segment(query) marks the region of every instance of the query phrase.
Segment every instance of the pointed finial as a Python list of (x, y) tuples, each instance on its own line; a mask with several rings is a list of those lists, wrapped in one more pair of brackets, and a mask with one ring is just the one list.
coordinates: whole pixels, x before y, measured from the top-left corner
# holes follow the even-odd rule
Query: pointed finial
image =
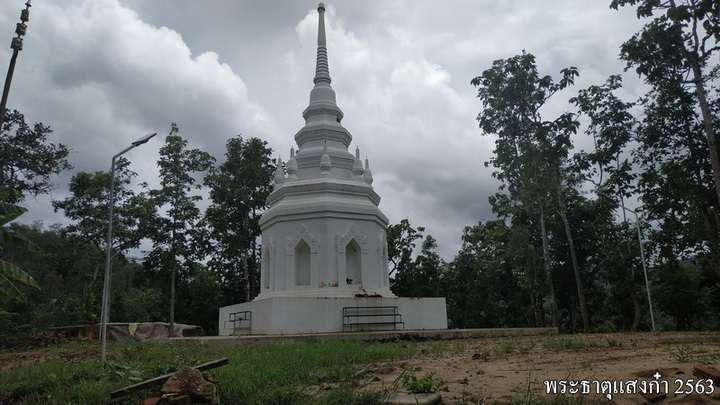
[(323, 3), (320, 3), (318, 7), (319, 18), (318, 41), (316, 68), (316, 74), (314, 79), (314, 83), (322, 82), (331, 83), (331, 79), (329, 73), (329, 68), (327, 55), (324, 16), (325, 8)]
[(277, 167), (276, 169), (274, 178), (275, 182), (275, 189), (279, 188), (281, 185), (285, 183), (285, 174), (283, 168), (282, 161), (280, 157), (278, 157), (277, 160)]
[(364, 174), (363, 176), (367, 184), (371, 185), (373, 181), (372, 171), (370, 170), (369, 161), (367, 157), (366, 156), (365, 163), (365, 169)]
[(360, 158), (360, 154), (359, 147), (356, 147), (355, 160), (353, 166), (353, 174), (355, 178), (362, 181), (363, 179), (364, 170), (362, 161)]
[(287, 163), (286, 166), (287, 171), (288, 175), (287, 179), (288, 181), (297, 179), (297, 175), (299, 170), (298, 167), (297, 162), (295, 158), (295, 154), (294, 147), (291, 147), (290, 156), (290, 158)]
[(325, 141), (323, 149), (323, 154), (321, 157), (320, 164), (321, 174), (324, 176), (329, 176), (332, 168), (332, 165), (330, 157), (328, 153), (327, 141)]
[(317, 10), (320, 16), (318, 36), (318, 46), (326, 46), (326, 39), (324, 23), (324, 16), (325, 8), (324, 3), (320, 2)]

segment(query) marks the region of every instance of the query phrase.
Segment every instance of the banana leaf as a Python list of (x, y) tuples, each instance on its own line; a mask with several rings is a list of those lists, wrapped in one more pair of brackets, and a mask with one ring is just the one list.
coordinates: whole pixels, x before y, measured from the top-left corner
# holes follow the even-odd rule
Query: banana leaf
[(1, 260), (0, 261), (0, 293), (9, 297), (20, 301), (24, 301), (24, 297), (18, 289), (9, 279), (14, 279), (22, 283), (39, 289), (40, 288), (36, 281), (32, 277), (17, 266), (11, 263)]

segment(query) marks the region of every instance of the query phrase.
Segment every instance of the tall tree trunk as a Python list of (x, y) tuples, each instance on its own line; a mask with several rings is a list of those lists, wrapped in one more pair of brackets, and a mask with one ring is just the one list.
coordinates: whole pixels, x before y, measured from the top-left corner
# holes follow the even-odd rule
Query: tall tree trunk
[[(635, 266), (628, 266), (630, 275), (629, 280), (626, 284), (626, 290), (633, 306), (633, 321), (631, 327), (631, 332), (637, 332), (642, 315), (641, 311), (640, 302), (634, 289), (635, 273)], [(622, 258), (623, 263), (628, 263), (627, 257), (634, 254), (633, 253), (631, 245), (628, 241), (627, 248), (627, 256), (623, 252), (618, 245), (616, 248), (618, 256)], [(625, 218), (625, 222), (627, 225), (627, 221)]]
[(693, 81), (696, 87), (698, 99), (704, 126), (709, 152), (710, 161), (713, 173), (716, 194), (718, 201), (718, 207), (720, 207), (720, 160), (717, 141), (714, 130), (713, 118), (710, 111), (702, 78), (702, 71), (699, 62), (692, 60)]
[(628, 293), (631, 301), (633, 305), (634, 315), (633, 322), (631, 328), (631, 332), (637, 332), (641, 318), (641, 310), (639, 300), (631, 284), (628, 289)]
[(583, 326), (583, 333), (590, 333), (590, 326), (586, 303), (576, 251), (569, 222), (567, 218), (566, 208), (559, 177), (559, 170), (556, 170), (554, 174), (554, 180), (557, 198), (558, 210), (562, 220), (568, 242), (571, 259), (571, 262), (575, 277), (578, 298)]
[[(542, 300), (532, 288), (530, 291), (531, 309), (533, 317), (532, 320), (533, 321), (532, 325), (535, 327), (543, 327), (545, 326), (541, 310), (542, 306)], [(531, 324), (529, 318), (528, 320), (528, 324)]]
[(545, 322), (543, 310), (543, 297), (538, 295), (534, 293), (533, 294), (535, 297), (535, 305), (533, 309), (535, 320), (535, 327), (545, 327)]
[(171, 285), (170, 308), (169, 330), (168, 333), (169, 337), (175, 337), (174, 323), (175, 315), (176, 286), (177, 262), (173, 256), (171, 276)]
[(176, 284), (177, 265), (176, 254), (176, 238), (175, 227), (174, 225), (171, 237), (171, 248), (169, 253), (169, 257), (172, 261), (171, 266), (171, 278), (170, 282), (171, 286), (170, 295), (170, 309), (168, 337), (175, 337), (174, 323), (175, 317)]
[[(692, 29), (691, 36), (693, 49), (689, 50), (685, 47), (685, 56), (690, 64), (693, 76), (693, 83), (695, 87), (708, 146), (710, 160), (715, 186), (716, 196), (718, 200), (718, 209), (720, 209), (720, 160), (717, 141), (715, 134), (713, 118), (708, 103), (704, 83), (701, 64), (699, 58), (705, 51), (704, 45), (698, 35), (697, 18), (691, 28)], [(669, 14), (675, 25), (681, 26), (677, 19)], [(675, 1), (671, 1), (670, 4), (673, 11), (677, 8)]]
[(543, 254), (546, 286), (548, 290), (548, 297), (551, 313), (553, 327), (558, 328), (560, 323), (559, 316), (559, 312), (555, 295), (554, 284), (552, 279), (551, 264), (548, 239), (546, 226), (545, 211), (541, 204), (538, 204), (539, 208), (539, 212), (541, 229), (541, 236), (543, 248)]

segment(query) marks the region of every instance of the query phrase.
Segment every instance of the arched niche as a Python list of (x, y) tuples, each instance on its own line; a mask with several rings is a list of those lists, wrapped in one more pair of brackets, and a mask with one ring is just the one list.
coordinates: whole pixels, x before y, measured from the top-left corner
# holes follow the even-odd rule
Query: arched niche
[(345, 249), (345, 259), (346, 279), (351, 279), (353, 284), (362, 285), (362, 251), (360, 245), (353, 239), (351, 239)]
[(311, 248), (302, 238), (295, 247), (294, 250), (294, 271), (295, 285), (300, 286), (309, 286), (311, 283)]
[(310, 234), (305, 224), (301, 224), (296, 234), (292, 237), (286, 238), (286, 243), (285, 247), (286, 255), (286, 261), (285, 265), (286, 273), (282, 276), (285, 280), (286, 290), (298, 289), (302, 290), (309, 286), (317, 284), (317, 280), (318, 276), (317, 272), (318, 266), (319, 241), (317, 236)]

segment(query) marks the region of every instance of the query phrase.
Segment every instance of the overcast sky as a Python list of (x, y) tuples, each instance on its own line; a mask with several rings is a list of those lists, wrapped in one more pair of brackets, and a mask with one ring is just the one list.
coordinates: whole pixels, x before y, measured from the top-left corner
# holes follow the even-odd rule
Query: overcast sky
[[(109, 170), (111, 157), (145, 134), (158, 131), (159, 137), (127, 154), (140, 181), (157, 186), (157, 152), (173, 121), (192, 147), (204, 149), (222, 161), (226, 141), (237, 134), (264, 139), (286, 161), (296, 133), (303, 125), (302, 112), (307, 106), (314, 72), (318, 18), (316, 2), (291, 0), (248, 1), (164, 0), (33, 0), (23, 49), (18, 60), (7, 107), (24, 113), (29, 123), (40, 121), (54, 129), (53, 142), (61, 142), (72, 149), (69, 159), (77, 171)], [(380, 208), (394, 224), (407, 217), (413, 226), (422, 226), (439, 241), (439, 254), (451, 261), (460, 246), (463, 227), (494, 218), (487, 199), (499, 186), (483, 163), (491, 157), (495, 138), (481, 134), (475, 119), (481, 106), (470, 80), (491, 66), (494, 60), (515, 56), (524, 49), (536, 56), (540, 72), (558, 77), (560, 69), (576, 65), (581, 75), (574, 88), (564, 92), (546, 111), (548, 120), (569, 107), (563, 101), (590, 85), (603, 83), (609, 75), (622, 73), (624, 64), (618, 60), (619, 46), (643, 26), (632, 9), (610, 10), (609, 1), (549, 0), (501, 1), (467, 0), (326, 1), (326, 22), (330, 71), (339, 106), (345, 113), (343, 124), (353, 136), (352, 152), (356, 144), (370, 160), (375, 188), (382, 198)], [(10, 42), (25, 0), (0, 1), (0, 65), (3, 78), (11, 56)], [(24, 203), (29, 210), (20, 222), (68, 223), (66, 219), (53, 211), (48, 197)], [(626, 99), (638, 97), (642, 87), (634, 72), (624, 76)], [(71, 172), (55, 178), (54, 200), (66, 198)]]

